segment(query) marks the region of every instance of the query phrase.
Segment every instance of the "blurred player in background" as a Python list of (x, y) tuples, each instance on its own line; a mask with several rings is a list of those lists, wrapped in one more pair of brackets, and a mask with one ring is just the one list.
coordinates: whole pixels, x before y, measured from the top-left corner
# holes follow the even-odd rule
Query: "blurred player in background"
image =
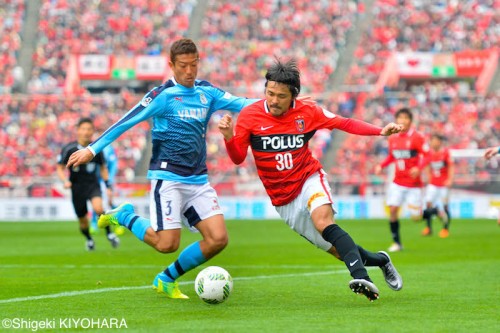
[(413, 115), (411, 111), (407, 108), (402, 108), (396, 112), (395, 117), (396, 123), (402, 125), (404, 129), (402, 132), (389, 138), (389, 150), (387, 158), (379, 165), (375, 169), (375, 174), (380, 175), (383, 169), (394, 162), (395, 164), (395, 175), (393, 180), (388, 189), (386, 204), (389, 206), (390, 214), (389, 224), (393, 240), (393, 244), (389, 247), (388, 251), (395, 252), (402, 250), (402, 244), (400, 234), (400, 226), (398, 217), (399, 209), (406, 201), (413, 220), (418, 221), (422, 219), (422, 187), (421, 172), (423, 168), (425, 156), (429, 150), (427, 145), (423, 136), (412, 127)]
[[(95, 249), (95, 244), (89, 230), (89, 221), (88, 216), (87, 201), (90, 201), (94, 211), (99, 214), (103, 213), (103, 209), (102, 194), (97, 174), (99, 169), (108, 189), (110, 186), (108, 179), (108, 171), (106, 165), (106, 161), (102, 153), (97, 154), (87, 162), (69, 169), (70, 175), (68, 180), (65, 166), (69, 159), (71, 154), (87, 146), (92, 140), (94, 132), (94, 126), (91, 118), (83, 118), (78, 122), (77, 129), (77, 141), (72, 142), (63, 147), (61, 154), (58, 156), (57, 173), (60, 180), (64, 183), (64, 187), (71, 189), (73, 207), (78, 218), (81, 232), (86, 238), (86, 248), (90, 251)], [(113, 247), (119, 246), (119, 238), (108, 227), (106, 228), (107, 238)]]
[(126, 226), (137, 238), (163, 253), (171, 253), (177, 251), (180, 241), (182, 223), (202, 234), (203, 240), (189, 245), (180, 254), (177, 260), (157, 275), (153, 282), (153, 287), (159, 292), (164, 292), (169, 298), (189, 298), (179, 290), (177, 279), (190, 270), (204, 263), (224, 249), (228, 241), (228, 236), (222, 212), (219, 206), (216, 192), (208, 183), (205, 136), (211, 115), (220, 109), (238, 112), (244, 107), (256, 101), (234, 96), (213, 86), (209, 82), (196, 79), (200, 59), (196, 45), (190, 39), (179, 39), (171, 45), (169, 65), (174, 76), (162, 85), (154, 88), (134, 107), (91, 144), (72, 155), (68, 162), (68, 167), (80, 165), (89, 161), (128, 129), (142, 121), (153, 118), (152, 138), (153, 149), (148, 176), (151, 181), (150, 204), (150, 220), (135, 214), (132, 204), (125, 203), (101, 216), (98, 222), (99, 226), (112, 224)]
[(278, 213), (292, 229), (318, 247), (334, 255), (345, 263), (353, 278), (348, 285), (354, 292), (363, 294), (370, 300), (377, 300), (379, 292), (371, 280), (364, 265), (381, 267), (389, 287), (399, 291), (402, 287), (402, 280), (391, 262), (389, 255), (384, 252), (372, 253), (355, 244), (351, 237), (335, 223), (333, 204), (330, 188), (321, 164), (313, 158), (307, 144), (318, 128), (337, 129), (359, 135), (388, 135), (399, 132), (402, 127), (392, 123), (382, 129), (362, 121), (340, 117), (314, 104), (308, 104), (296, 99), (300, 91), (300, 73), (294, 61), (283, 63), (278, 60), (268, 70), (266, 77), (265, 99), (245, 108), (240, 114), (234, 135), (231, 117), (227, 114), (220, 120), (219, 129), (224, 136), (228, 154), (234, 163), (239, 164), (245, 160), (249, 146), (251, 146), (259, 176)]
[[(486, 150), (484, 156), (487, 160), (491, 159), (492, 158), (498, 154), (500, 154), (500, 146), (496, 147), (491, 147), (487, 149)], [(498, 220), (497, 220), (499, 227), (500, 225), (500, 213), (499, 211)]]
[(449, 237), (449, 227), (451, 220), (448, 204), (449, 198), (449, 192), (453, 182), (454, 172), (454, 167), (453, 160), (448, 149), (442, 146), (444, 138), (438, 134), (432, 134), (430, 141), (430, 150), (425, 163), (428, 167), (429, 175), (429, 183), (426, 188), (425, 201), (425, 208), (423, 213), (423, 217), (427, 224), (426, 228), (422, 231), (422, 235), (427, 236), (432, 235), (432, 228), (431, 224), (433, 215), (437, 215), (443, 223), (443, 228), (438, 235), (442, 238)]

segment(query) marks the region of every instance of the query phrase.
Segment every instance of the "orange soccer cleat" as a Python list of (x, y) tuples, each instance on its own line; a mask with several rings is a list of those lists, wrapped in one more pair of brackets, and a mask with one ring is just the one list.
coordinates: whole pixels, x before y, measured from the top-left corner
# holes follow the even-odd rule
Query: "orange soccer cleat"
[(422, 231), (422, 236), (429, 236), (433, 233), (431, 233), (431, 229), (429, 227), (425, 227)]
[(448, 229), (442, 229), (439, 234), (439, 237), (442, 238), (447, 238), (449, 236), (449, 232)]

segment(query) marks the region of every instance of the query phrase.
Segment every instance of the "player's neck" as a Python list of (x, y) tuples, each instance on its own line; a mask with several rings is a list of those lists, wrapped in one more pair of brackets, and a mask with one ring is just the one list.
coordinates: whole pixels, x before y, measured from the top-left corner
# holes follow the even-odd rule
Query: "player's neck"
[(77, 140), (77, 142), (80, 146), (87, 147), (90, 143), (89, 141), (81, 140)]

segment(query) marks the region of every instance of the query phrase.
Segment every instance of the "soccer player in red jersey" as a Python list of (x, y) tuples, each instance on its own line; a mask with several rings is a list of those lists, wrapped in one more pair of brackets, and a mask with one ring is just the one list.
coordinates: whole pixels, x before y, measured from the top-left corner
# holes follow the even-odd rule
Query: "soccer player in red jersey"
[[(488, 160), (494, 157), (495, 155), (500, 154), (500, 146), (493, 146), (495, 147), (490, 147), (486, 149), (484, 156), (487, 160)], [(500, 227), (500, 214), (499, 212), (498, 220), (498, 224)]]
[(380, 266), (386, 281), (391, 289), (399, 291), (402, 287), (402, 280), (392, 263), (388, 254), (384, 252), (372, 253), (355, 244), (351, 237), (335, 223), (334, 217), (335, 211), (332, 206), (331, 190), (320, 162), (313, 158), (307, 144), (317, 129), (339, 129), (350, 133), (362, 135), (390, 135), (398, 132), (403, 128), (393, 123), (382, 128), (357, 120), (340, 117), (312, 103), (306, 103), (297, 99), (300, 89), (300, 73), (294, 61), (283, 63), (278, 60), (268, 70), (266, 76), (265, 99), (248, 106), (241, 111), (234, 134), (231, 116), (225, 115), (220, 121), (219, 128), (224, 136), (228, 153), (234, 163), (239, 164), (245, 160), (249, 146), (251, 146), (259, 176), (278, 213), (292, 229), (318, 247), (332, 254), (344, 262), (353, 278), (348, 285), (354, 292), (363, 294), (372, 301), (378, 298), (379, 291), (370, 279), (365, 266)]
[(390, 214), (390, 229), (394, 243), (387, 249), (391, 252), (401, 251), (402, 249), (399, 227), (398, 212), (401, 205), (406, 201), (411, 214), (412, 219), (418, 221), (422, 219), (421, 210), (421, 189), (422, 185), (421, 174), (424, 164), (424, 159), (425, 155), (428, 151), (428, 147), (423, 136), (411, 127), (413, 116), (410, 110), (406, 108), (402, 108), (396, 112), (395, 116), (396, 122), (404, 127), (402, 132), (389, 138), (389, 150), (387, 158), (379, 165), (375, 169), (375, 174), (381, 174), (382, 169), (395, 162), (395, 175), (393, 181), (389, 186), (386, 204), (389, 206)]
[(426, 189), (425, 201), (426, 205), (423, 213), (423, 217), (428, 224), (421, 234), (427, 236), (432, 234), (432, 229), (431, 224), (433, 215), (437, 214), (443, 223), (443, 228), (438, 235), (442, 238), (449, 237), (449, 225), (451, 221), (448, 204), (449, 190), (453, 182), (454, 170), (454, 166), (452, 158), (448, 149), (443, 146), (443, 137), (438, 134), (432, 134), (430, 142), (430, 151), (424, 165), (428, 165), (429, 175), (429, 183)]

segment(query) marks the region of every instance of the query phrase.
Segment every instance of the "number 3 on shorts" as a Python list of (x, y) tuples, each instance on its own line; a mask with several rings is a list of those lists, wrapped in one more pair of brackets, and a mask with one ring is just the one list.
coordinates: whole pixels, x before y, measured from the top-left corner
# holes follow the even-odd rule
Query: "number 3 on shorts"
[(165, 215), (168, 216), (172, 213), (171, 200), (167, 200), (169, 201), (166, 201), (166, 208)]
[(293, 160), (292, 155), (291, 153), (287, 153), (283, 154), (280, 153), (275, 156), (277, 163), (276, 167), (278, 171), (282, 171), (286, 169), (290, 170), (291, 169), (293, 168)]

